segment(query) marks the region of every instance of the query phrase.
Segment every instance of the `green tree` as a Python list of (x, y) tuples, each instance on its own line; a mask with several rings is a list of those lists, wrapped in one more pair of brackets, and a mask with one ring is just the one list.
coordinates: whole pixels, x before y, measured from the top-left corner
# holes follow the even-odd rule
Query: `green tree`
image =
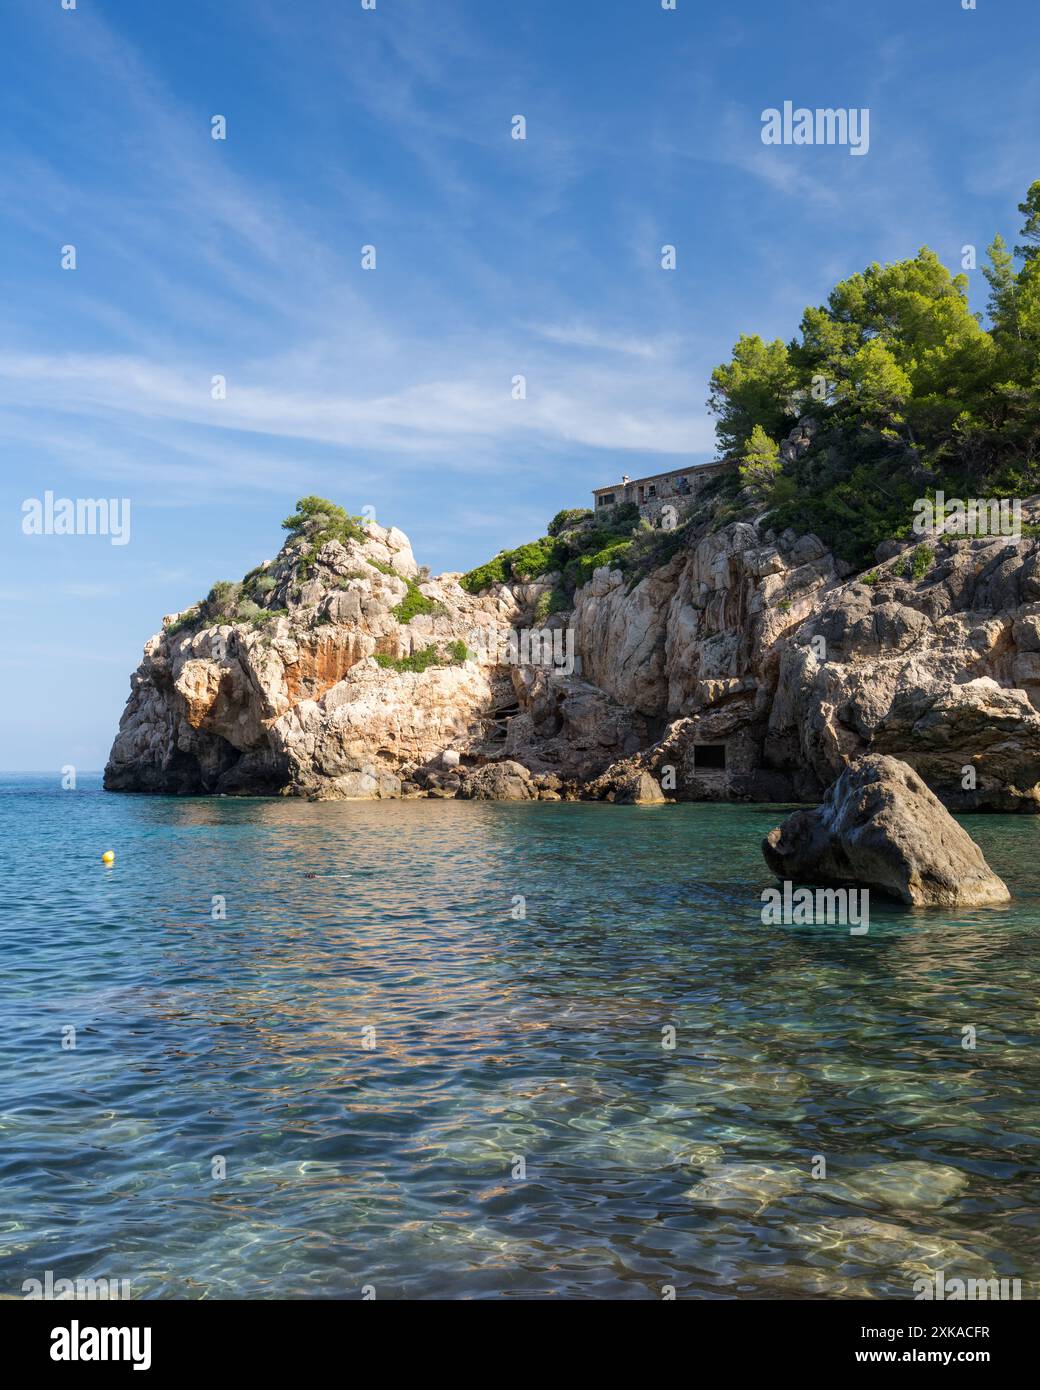
[(780, 470), (778, 444), (767, 435), (761, 425), (756, 424), (744, 449), (739, 471), (742, 484), (754, 486), (765, 493), (769, 492)]
[(779, 438), (790, 430), (799, 412), (794, 396), (798, 383), (797, 371), (790, 359), (787, 347), (779, 340), (767, 344), (757, 335), (742, 335), (734, 347), (732, 361), (717, 367), (712, 374), (708, 407), (719, 416), (716, 429), (720, 447), (725, 454), (740, 454), (758, 425), (772, 438)]
[(1015, 248), (1015, 254), (1030, 265), (1040, 257), (1040, 180), (1036, 180), (1031, 185), (1027, 193), (1025, 201), (1018, 205), (1018, 210), (1026, 219), (1021, 234), (1025, 239), (1024, 244)]
[(898, 363), (892, 350), (878, 337), (864, 343), (846, 362), (844, 376), (839, 388), (844, 397), (855, 410), (864, 414), (893, 421), (901, 419), (900, 410), (910, 397), (913, 389), (909, 375)]
[(880, 339), (898, 365), (912, 376), (927, 353), (975, 338), (983, 331), (968, 305), (966, 276), (952, 275), (931, 249), (921, 248), (916, 257), (885, 266), (876, 264), (838, 284), (831, 293), (825, 308), (807, 309), (802, 321), (802, 343), (794, 355), (801, 371), (821, 371), (840, 381), (849, 363), (871, 339)]
[(983, 268), (983, 273), (990, 287), (988, 309), (995, 335), (1018, 336), (1017, 309), (1017, 296), (1018, 276), (1014, 267), (1014, 258), (1002, 236), (998, 232), (987, 251), (989, 265)]

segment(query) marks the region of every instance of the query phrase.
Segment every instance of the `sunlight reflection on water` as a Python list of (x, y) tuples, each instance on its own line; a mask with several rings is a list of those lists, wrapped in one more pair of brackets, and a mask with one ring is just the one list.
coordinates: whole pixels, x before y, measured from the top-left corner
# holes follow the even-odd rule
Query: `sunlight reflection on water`
[[(104, 795), (88, 780), (73, 794), (47, 780), (0, 778), (4, 977), (2, 1010), (0, 1292), (44, 1272), (130, 1278), (136, 1297), (356, 1296), (370, 1283), (380, 1296), (655, 1297), (670, 1283), (681, 1297), (906, 1296), (923, 1260), (1036, 1280), (1038, 1259), (1033, 1190), (1040, 1133), (1036, 1107), (1040, 882), (1030, 818), (974, 817), (965, 822), (1016, 895), (1011, 908), (936, 916), (873, 903), (870, 934), (855, 938), (839, 927), (763, 927), (758, 893), (770, 882), (758, 844), (780, 813), (740, 806), (633, 807), (437, 802), (307, 804), (286, 800), (190, 800)], [(828, 1179), (808, 1178), (815, 1154), (827, 1157)], [(977, 1050), (960, 1047), (964, 1024), (978, 1028)], [(213, 894), (226, 897), (227, 920), (212, 920)], [(76, 1050), (61, 1049), (64, 1025), (77, 1028)], [(227, 1178), (213, 1181), (213, 1156), (226, 1157)], [(664, 1026), (676, 1027), (675, 1050), (661, 1046)], [(111, 844), (118, 858), (109, 872), (98, 857)]]

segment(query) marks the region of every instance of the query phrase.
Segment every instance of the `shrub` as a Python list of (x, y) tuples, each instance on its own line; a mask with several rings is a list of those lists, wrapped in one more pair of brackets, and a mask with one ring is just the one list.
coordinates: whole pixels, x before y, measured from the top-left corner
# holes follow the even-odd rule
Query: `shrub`
[(177, 619), (166, 627), (166, 636), (172, 637), (194, 626), (201, 618), (201, 605), (196, 603), (182, 613)]
[(361, 518), (349, 515), (344, 509), (325, 499), (313, 495), (298, 500), (295, 513), (284, 520), (282, 525), (292, 538), (304, 540), (306, 544), (299, 561), (299, 571), (303, 578), (307, 577), (319, 551), (328, 541), (337, 541), (344, 544), (351, 540), (363, 541), (366, 537)]
[(595, 570), (607, 564), (613, 569), (623, 569), (623, 561), (632, 544), (631, 539), (618, 541), (591, 555), (584, 555), (578, 560), (576, 570), (576, 582), (578, 587), (588, 581)]
[(552, 538), (546, 537), (540, 540), (523, 545), (507, 553), (510, 577), (520, 580), (536, 579), (554, 568), (554, 557), (556, 553), (556, 546)]
[(497, 584), (503, 583), (507, 580), (506, 559), (507, 552), (503, 551), (492, 560), (462, 576), (460, 586), (472, 594), (476, 594)]
[(449, 644), (445, 652), (441, 653), (436, 644), (431, 644), (420, 651), (403, 658), (396, 658), (384, 653), (376, 653), (374, 658), (380, 667), (400, 673), (422, 673), (431, 667), (462, 664), (470, 656), (464, 641), (458, 640)]
[(567, 611), (573, 606), (572, 597), (567, 591), (564, 585), (558, 583), (551, 592), (548, 612), (548, 616), (563, 611)]
[(218, 581), (211, 588), (202, 606), (204, 619), (211, 624), (233, 621), (242, 588), (241, 583), (230, 581)]
[(262, 609), (256, 614), (252, 620), (252, 625), (256, 628), (263, 628), (281, 617), (287, 617), (289, 609), (284, 608), (279, 609)]
[(911, 577), (918, 582), (928, 572), (935, 558), (934, 552), (928, 545), (919, 545), (914, 552), (910, 571)]
[(400, 624), (407, 624), (418, 615), (436, 615), (444, 612), (444, 606), (423, 594), (414, 580), (406, 580), (408, 591), (404, 598), (392, 610), (393, 615)]
[(593, 513), (590, 509), (580, 508), (559, 510), (547, 527), (549, 537), (558, 537), (565, 531), (571, 530), (587, 519), (592, 517)]
[(375, 653), (375, 659), (381, 667), (403, 673), (405, 672), (420, 673), (437, 663), (438, 653), (436, 645), (429, 645), (421, 651), (404, 658), (395, 658), (383, 653)]

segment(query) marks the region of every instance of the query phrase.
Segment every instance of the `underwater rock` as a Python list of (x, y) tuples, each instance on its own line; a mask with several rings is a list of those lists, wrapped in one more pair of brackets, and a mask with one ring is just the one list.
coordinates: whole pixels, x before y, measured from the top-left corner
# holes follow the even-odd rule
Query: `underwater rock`
[(897, 1209), (908, 1210), (937, 1208), (959, 1196), (968, 1185), (968, 1175), (948, 1165), (918, 1161), (906, 1161), (880, 1165), (862, 1170), (846, 1178), (841, 1178), (835, 1185), (841, 1196), (852, 1201), (866, 1201)]
[(908, 1228), (867, 1218), (837, 1218), (824, 1221), (811, 1227), (797, 1227), (791, 1232), (795, 1239), (843, 1260), (874, 1267), (899, 1269), (909, 1272), (931, 1272), (937, 1269), (955, 1271), (960, 1276), (985, 1271), (988, 1265), (984, 1258), (956, 1242), (941, 1236), (917, 1233)]
[(806, 1182), (806, 1172), (792, 1165), (772, 1165), (754, 1162), (723, 1164), (709, 1166), (705, 1177), (688, 1190), (687, 1196), (693, 1202), (726, 1210), (754, 1212), (766, 1205), (800, 1190)]

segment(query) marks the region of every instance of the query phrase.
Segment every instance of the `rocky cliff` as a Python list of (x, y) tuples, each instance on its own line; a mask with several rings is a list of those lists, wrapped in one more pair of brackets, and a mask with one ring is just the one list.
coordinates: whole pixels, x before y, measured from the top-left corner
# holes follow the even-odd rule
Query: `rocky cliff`
[[(1037, 540), (975, 540), (941, 536), (885, 545), (875, 568), (855, 577), (814, 536), (775, 531), (746, 504), (731, 521), (719, 510), (686, 526), (673, 555), (641, 575), (603, 564), (568, 600), (572, 607), (541, 618), (559, 576), (497, 584), (474, 596), (451, 574), (422, 579), (405, 535), (369, 524), (344, 540), (298, 535), (236, 588), (236, 607), (221, 612), (221, 594), (169, 619), (145, 647), (104, 778), (109, 790), (359, 797), (409, 796), (598, 797), (623, 800), (688, 799), (817, 800), (853, 757), (877, 752), (902, 758), (952, 809), (1036, 810), (1040, 805), (1040, 551)], [(534, 651), (515, 635), (535, 632)]]
[[(107, 790), (190, 794), (300, 794), (319, 798), (436, 795), (551, 797), (648, 743), (647, 723), (580, 679), (524, 666), (510, 636), (530, 627), (536, 606), (552, 581), (500, 585), (478, 597), (465, 592), (454, 574), (423, 580), (403, 533), (367, 524), (358, 537), (307, 545), (307, 537), (293, 540), (239, 586), (226, 586), (184, 614), (171, 614), (145, 648), (104, 776)], [(525, 763), (508, 776), (521, 729), (537, 717), (542, 748), (525, 748)], [(484, 768), (506, 766), (506, 777), (476, 774)], [(231, 613), (214, 612), (231, 600)]]

